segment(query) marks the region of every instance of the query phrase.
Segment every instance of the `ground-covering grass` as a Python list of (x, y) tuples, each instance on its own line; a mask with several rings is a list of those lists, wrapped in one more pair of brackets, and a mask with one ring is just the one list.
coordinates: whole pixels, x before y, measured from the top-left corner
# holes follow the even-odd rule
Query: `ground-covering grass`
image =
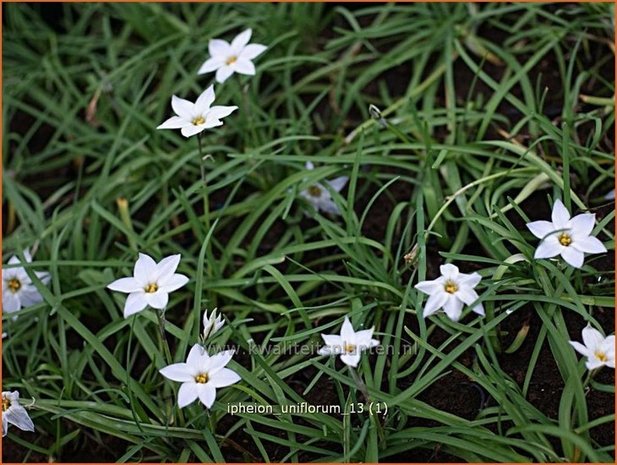
[[(20, 391), (36, 426), (35, 434), (11, 429), (3, 442), (4, 460), (165, 461), (340, 461), (613, 462), (614, 450), (614, 371), (605, 367), (591, 378), (570, 344), (586, 324), (614, 333), (614, 203), (603, 196), (614, 186), (613, 4), (384, 4), (348, 5), (296, 4), (3, 4), (3, 261), (28, 247), (36, 252), (32, 269), (50, 271), (50, 286), (38, 285), (45, 302), (21, 311), (15, 321), (3, 314), (3, 389)], [(216, 345), (237, 348), (231, 366), (244, 380), (219, 392), (210, 412), (197, 402), (181, 411), (176, 406), (177, 385), (158, 374), (167, 361), (158, 339), (157, 315), (151, 310), (123, 319), (124, 297), (104, 288), (115, 279), (129, 275), (139, 251), (159, 259), (180, 252), (180, 272), (190, 277), (189, 284), (171, 295), (165, 334), (175, 361), (183, 361), (200, 334), (202, 310), (218, 307), (229, 323), (217, 336)], [(211, 38), (230, 38), (250, 26), (254, 41), (269, 47), (256, 61), (256, 76), (235, 76), (215, 87), (218, 104), (239, 106), (222, 127), (203, 133), (201, 154), (196, 139), (154, 129), (170, 115), (172, 93), (192, 100), (213, 82), (213, 75), (197, 76)], [(597, 213), (596, 233), (610, 253), (588, 256), (582, 270), (559, 261), (532, 259), (538, 242), (524, 226), (530, 220), (547, 219), (557, 197), (572, 211)], [(438, 276), (438, 265), (448, 262), (483, 275), (478, 290), (487, 315), (482, 318), (466, 309), (464, 319), (454, 323), (441, 314), (423, 320), (424, 295), (413, 288), (416, 282)], [(352, 373), (336, 359), (317, 356), (321, 333), (334, 334), (347, 314), (356, 328), (373, 326), (385, 352), (364, 355), (358, 369), (374, 408), (369, 409)], [(341, 216), (313, 212), (298, 193), (314, 182), (349, 175), (348, 187), (335, 197)], [(340, 413), (228, 414), (228, 404), (297, 405), (304, 404), (340, 407)], [(369, 114), (369, 104), (380, 109), (385, 125)]]

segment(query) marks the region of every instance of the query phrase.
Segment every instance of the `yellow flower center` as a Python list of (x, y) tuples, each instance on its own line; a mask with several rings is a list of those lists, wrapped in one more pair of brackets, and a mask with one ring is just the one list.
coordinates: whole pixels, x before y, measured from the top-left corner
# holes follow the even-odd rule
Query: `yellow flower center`
[(308, 189), (308, 194), (314, 197), (319, 197), (321, 194), (322, 190), (317, 186), (310, 186)]
[(562, 232), (558, 239), (561, 245), (566, 246), (568, 246), (572, 243), (572, 239), (570, 235), (564, 232), (563, 234)]
[(608, 361), (608, 357), (607, 354), (601, 351), (596, 351), (594, 354), (597, 359), (603, 363)]
[(149, 283), (145, 288), (145, 292), (148, 293), (153, 293), (157, 292), (158, 288), (158, 285), (155, 283)]
[(231, 55), (226, 59), (226, 63), (227, 65), (231, 65), (237, 61), (238, 57), (235, 55)]
[(343, 349), (345, 353), (351, 353), (355, 352), (356, 348), (356, 345), (348, 343), (345, 343)]
[(9, 409), (10, 405), (10, 401), (8, 397), (4, 397), (3, 395), (2, 402), (2, 411), (5, 412)]
[(453, 294), (457, 291), (458, 291), (458, 286), (455, 282), (451, 281), (447, 281), (444, 286), (444, 290), (448, 293)]
[(209, 378), (207, 373), (201, 373), (196, 376), (195, 375), (195, 379), (196, 383), (203, 384), (207, 383)]
[(193, 119), (192, 122), (193, 125), (197, 126), (201, 125), (205, 123), (205, 118), (202, 116), (198, 116)]
[(13, 278), (9, 280), (7, 284), (10, 291), (14, 293), (16, 293), (21, 287), (22, 286), (20, 281), (16, 278)]

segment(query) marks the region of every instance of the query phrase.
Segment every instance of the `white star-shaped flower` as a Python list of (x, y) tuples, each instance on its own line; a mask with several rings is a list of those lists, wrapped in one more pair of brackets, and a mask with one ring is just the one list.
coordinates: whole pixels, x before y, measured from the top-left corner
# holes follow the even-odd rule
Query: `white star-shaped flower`
[(252, 34), (252, 30), (248, 29), (238, 35), (232, 40), (231, 44), (224, 40), (218, 39), (211, 39), (208, 46), (211, 57), (203, 63), (198, 72), (199, 75), (216, 71), (215, 78), (217, 82), (222, 83), (228, 79), (233, 73), (238, 73), (248, 75), (254, 75), (256, 71), (252, 61), (254, 59), (265, 51), (267, 47), (260, 44), (248, 44)]
[(134, 267), (134, 276), (119, 279), (111, 283), (106, 287), (112, 290), (129, 294), (124, 307), (124, 317), (126, 318), (145, 309), (148, 305), (156, 309), (163, 309), (167, 306), (170, 293), (185, 285), (189, 279), (184, 275), (175, 273), (181, 258), (180, 254), (173, 255), (165, 258), (157, 264), (152, 258), (145, 254), (140, 253)]
[(326, 345), (318, 350), (319, 355), (340, 355), (341, 360), (347, 365), (356, 368), (361, 358), (361, 352), (368, 349), (379, 345), (379, 341), (372, 338), (374, 328), (355, 332), (347, 316), (342, 325), (340, 335), (321, 335)]
[(24, 431), (34, 432), (34, 425), (26, 410), (19, 402), (19, 391), (10, 392), (6, 391), (2, 393), (2, 437), (6, 436), (8, 429), (8, 425), (12, 424)]
[(235, 106), (211, 106), (215, 99), (214, 86), (210, 86), (199, 96), (195, 103), (186, 100), (173, 95), (171, 103), (172, 108), (177, 116), (173, 116), (157, 127), (157, 129), (181, 129), (182, 136), (189, 137), (195, 135), (205, 130), (223, 125), (221, 119), (229, 115), (239, 107)]
[(185, 363), (176, 363), (163, 368), (159, 371), (163, 376), (173, 381), (182, 383), (178, 392), (178, 405), (181, 409), (198, 399), (208, 408), (212, 407), (216, 397), (216, 389), (229, 386), (241, 380), (240, 376), (234, 371), (224, 367), (229, 363), (234, 353), (233, 349), (210, 356), (201, 345), (196, 344), (191, 349)]
[(217, 309), (213, 309), (209, 317), (207, 311), (204, 311), (203, 320), (203, 324), (204, 328), (202, 334), (202, 340), (205, 342), (208, 338), (212, 336), (220, 329), (224, 326), (225, 322), (221, 314), (217, 314)]
[(586, 363), (587, 370), (592, 370), (602, 366), (606, 366), (615, 369), (615, 336), (611, 335), (606, 338), (597, 330), (589, 325), (582, 330), (582, 337), (584, 344), (574, 341), (569, 341), (575, 350), (587, 358)]
[[(318, 183), (309, 187), (301, 192), (300, 195), (304, 198), (316, 209), (330, 214), (341, 215), (339, 208), (333, 200), (330, 191), (322, 184)], [(331, 180), (327, 180), (324, 182), (334, 190), (334, 191), (339, 192), (346, 186), (349, 178), (346, 176), (342, 176)], [(312, 162), (306, 162), (305, 167), (308, 170), (313, 170), (314, 166)]]
[[(23, 267), (17, 267), (13, 268), (3, 268), (2, 273), (2, 293), (3, 311), (7, 313), (17, 312), (21, 307), (25, 308), (36, 304), (42, 302), (43, 298), (28, 275)], [(45, 272), (35, 272), (36, 276), (46, 285), (48, 284), (50, 277), (49, 273)], [(29, 250), (24, 250), (23, 254), (27, 264), (33, 261)], [(17, 256), (13, 256), (9, 259), (8, 264), (20, 264), (21, 262)]]
[[(415, 288), (430, 296), (425, 305), (423, 312), (423, 317), (425, 318), (435, 313), (441, 308), (443, 308), (448, 317), (453, 321), (458, 321), (462, 313), (462, 309), (465, 304), (469, 305), (478, 299), (478, 295), (474, 289), (481, 280), (481, 276), (475, 272), (470, 274), (460, 273), (457, 266), (450, 264), (440, 266), (441, 276), (434, 280), (422, 281), (415, 285)], [(482, 304), (477, 304), (471, 310), (478, 314), (484, 316), (484, 310)]]
[(595, 237), (590, 235), (595, 224), (595, 214), (587, 213), (577, 215), (571, 218), (568, 211), (561, 200), (557, 199), (554, 204), (551, 217), (552, 221), (543, 220), (531, 222), (526, 225), (533, 235), (541, 240), (533, 257), (537, 259), (550, 258), (560, 255), (567, 263), (576, 268), (580, 268), (583, 264), (585, 253), (597, 254), (607, 252), (606, 247)]

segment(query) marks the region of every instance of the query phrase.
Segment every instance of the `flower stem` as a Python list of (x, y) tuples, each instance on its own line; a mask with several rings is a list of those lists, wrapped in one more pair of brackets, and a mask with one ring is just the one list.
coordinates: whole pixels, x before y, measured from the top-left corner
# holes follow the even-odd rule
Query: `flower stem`
[(204, 162), (205, 163), (202, 146), (202, 136), (200, 132), (197, 136), (199, 153), (199, 160), (201, 176), (204, 208), (204, 217), (206, 229), (206, 234), (210, 227), (210, 215), (209, 202), (208, 189), (205, 168)]
[(349, 370), (358, 388), (361, 392), (365, 398), (365, 401), (369, 402), (371, 400), (370, 399), (367, 388), (365, 384), (356, 371), (353, 367), (349, 366)]
[(364, 397), (367, 404), (369, 404), (369, 415), (374, 416), (377, 433), (381, 443), (385, 442), (385, 437), (381, 423), (381, 419), (379, 418), (378, 414), (373, 413), (371, 406), (372, 402), (368, 392), (368, 390), (364, 382), (360, 376), (353, 367), (349, 366), (349, 370), (358, 388)]
[(210, 429), (213, 435), (214, 434), (216, 430), (216, 426), (213, 415), (212, 414), (210, 410), (208, 409), (207, 411), (208, 421)]
[(165, 313), (165, 309), (160, 310), (155, 310), (157, 317), (158, 324), (159, 328), (159, 341), (161, 350), (164, 352), (167, 364), (170, 365), (173, 361), (168, 343), (166, 339), (165, 332), (165, 319), (164, 315)]

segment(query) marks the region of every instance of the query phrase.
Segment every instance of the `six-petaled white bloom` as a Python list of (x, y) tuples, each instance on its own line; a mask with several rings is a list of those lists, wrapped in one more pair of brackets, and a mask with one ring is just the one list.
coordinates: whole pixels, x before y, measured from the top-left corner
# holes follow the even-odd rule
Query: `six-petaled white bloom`
[(372, 338), (374, 328), (355, 332), (351, 323), (346, 316), (342, 325), (340, 335), (321, 335), (326, 345), (318, 350), (319, 355), (340, 355), (341, 360), (347, 365), (356, 368), (359, 362), (361, 357), (361, 352), (368, 349), (379, 345), (379, 341)]
[(189, 137), (199, 133), (206, 129), (217, 127), (223, 125), (221, 119), (229, 115), (239, 107), (235, 106), (211, 106), (215, 99), (214, 86), (210, 86), (198, 97), (195, 103), (186, 100), (173, 95), (171, 105), (177, 116), (173, 116), (156, 128), (159, 129), (181, 129), (182, 136)]
[(582, 330), (583, 344), (575, 341), (569, 341), (575, 350), (587, 358), (586, 363), (587, 370), (592, 370), (603, 366), (607, 366), (611, 368), (615, 368), (615, 336), (611, 335), (606, 338), (597, 330), (589, 325)]
[(577, 215), (571, 218), (570, 214), (562, 202), (558, 198), (553, 205), (551, 222), (542, 220), (526, 223), (532, 234), (541, 240), (533, 257), (537, 259), (550, 258), (560, 255), (570, 265), (579, 269), (583, 264), (585, 252), (594, 254), (607, 252), (606, 247), (595, 237), (590, 235), (595, 224), (595, 214), (587, 213)]
[(196, 344), (190, 350), (186, 363), (176, 363), (163, 368), (159, 371), (163, 376), (173, 381), (182, 383), (178, 392), (178, 407), (183, 408), (198, 399), (208, 408), (212, 406), (216, 397), (216, 388), (226, 387), (238, 382), (242, 379), (236, 372), (224, 367), (229, 363), (234, 353), (233, 349), (210, 356), (201, 345)]
[(204, 311), (203, 320), (203, 325), (204, 327), (202, 335), (202, 341), (206, 341), (210, 337), (214, 335), (218, 330), (224, 326), (225, 322), (222, 315), (218, 314), (215, 308), (208, 317), (207, 311)]
[(211, 39), (208, 46), (211, 57), (200, 67), (198, 74), (204, 74), (216, 71), (215, 77), (217, 82), (222, 83), (230, 77), (234, 72), (247, 75), (254, 75), (256, 72), (252, 60), (265, 51), (267, 47), (260, 44), (248, 44), (252, 34), (252, 30), (248, 29), (238, 35), (232, 40), (231, 44), (224, 40), (218, 39)]
[(156, 309), (163, 309), (167, 306), (170, 293), (185, 285), (189, 279), (184, 275), (175, 273), (181, 258), (180, 254), (170, 256), (163, 259), (158, 264), (146, 254), (140, 253), (134, 268), (133, 277), (121, 278), (111, 283), (106, 287), (112, 290), (129, 294), (124, 307), (124, 317), (126, 318), (145, 309), (148, 305)]
[[(36, 304), (42, 302), (43, 298), (28, 275), (23, 267), (17, 267), (13, 268), (3, 268), (2, 273), (2, 293), (3, 311), (8, 313), (15, 312), (22, 308), (28, 307)], [(36, 276), (45, 284), (49, 283), (50, 275), (46, 272), (35, 272)], [(27, 264), (33, 261), (29, 250), (24, 250), (23, 254)], [(9, 259), (8, 264), (12, 265), (21, 263), (17, 256), (13, 256)]]
[(25, 408), (19, 404), (19, 391), (10, 392), (6, 391), (2, 393), (2, 429), (3, 427), (2, 437), (6, 436), (8, 429), (8, 425), (12, 424), (24, 431), (34, 432), (34, 425)]
[[(418, 282), (414, 287), (429, 296), (423, 311), (424, 318), (433, 314), (442, 308), (450, 319), (454, 321), (459, 321), (464, 304), (470, 305), (478, 299), (478, 295), (474, 289), (481, 280), (481, 276), (475, 272), (470, 274), (460, 273), (457, 266), (451, 264), (447, 264), (440, 267), (441, 276), (434, 280)], [(471, 310), (478, 314), (484, 316), (484, 310), (482, 304), (477, 304)]]
[[(340, 215), (339, 209), (335, 202), (332, 199), (331, 194), (323, 184), (315, 184), (302, 191), (300, 195), (311, 203), (315, 209), (332, 214)], [(325, 183), (333, 189), (334, 191), (339, 192), (344, 188), (347, 183), (349, 178), (346, 176), (341, 176), (330, 181), (326, 180)], [(313, 170), (314, 166), (312, 162), (306, 162), (305, 167), (308, 170)]]

